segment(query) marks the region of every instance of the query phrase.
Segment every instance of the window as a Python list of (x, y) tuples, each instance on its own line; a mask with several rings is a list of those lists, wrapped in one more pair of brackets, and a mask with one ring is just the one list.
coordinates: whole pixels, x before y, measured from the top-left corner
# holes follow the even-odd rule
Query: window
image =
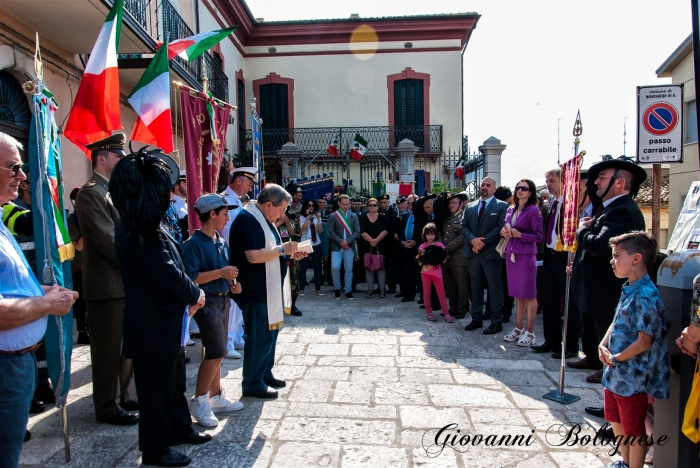
[(288, 128), (289, 124), (288, 107), (288, 89), (286, 84), (267, 84), (260, 86), (260, 116), (263, 120), (265, 127), (269, 129), (273, 129)]
[(685, 142), (686, 144), (698, 142), (697, 114), (696, 101), (694, 100), (687, 103), (686, 108), (686, 131)]
[(394, 112), (395, 138), (395, 142), (399, 142), (406, 138), (413, 141), (416, 146), (422, 149), (424, 141), (424, 134), (423, 130), (424, 118), (423, 80), (417, 79), (406, 79), (394, 81)]

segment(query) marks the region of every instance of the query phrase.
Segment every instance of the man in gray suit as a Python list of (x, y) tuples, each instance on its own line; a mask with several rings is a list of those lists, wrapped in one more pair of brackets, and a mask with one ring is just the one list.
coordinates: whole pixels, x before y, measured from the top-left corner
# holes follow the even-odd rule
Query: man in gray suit
[(471, 322), (464, 329), (470, 331), (483, 327), (484, 286), (487, 286), (491, 296), (491, 307), (492, 313), (491, 324), (483, 333), (488, 335), (502, 332), (502, 311), (504, 299), (501, 279), (502, 259), (495, 249), (500, 239), (500, 231), (505, 223), (505, 217), (508, 205), (494, 197), (497, 185), (494, 179), (486, 176), (481, 182), (479, 199), (469, 204), (465, 210), (461, 225), (461, 233), (465, 240), (463, 255), (468, 258), (468, 265), (472, 299), (470, 311), (472, 318)]
[(354, 299), (352, 292), (353, 265), (357, 254), (357, 241), (360, 236), (360, 228), (358, 216), (350, 211), (350, 198), (346, 195), (339, 196), (339, 209), (333, 213), (328, 217), (328, 233), (330, 240), (331, 262), (331, 269), (333, 281), (335, 288), (335, 299), (341, 299), (341, 291), (340, 268), (342, 262), (345, 272), (344, 281), (346, 298), (350, 299)]

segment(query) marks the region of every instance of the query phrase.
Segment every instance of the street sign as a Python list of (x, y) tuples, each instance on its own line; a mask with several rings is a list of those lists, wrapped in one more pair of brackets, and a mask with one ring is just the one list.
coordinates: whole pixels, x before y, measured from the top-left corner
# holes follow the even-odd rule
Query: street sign
[(683, 138), (683, 85), (661, 85), (659, 86), (646, 86), (637, 88), (638, 99), (637, 104), (637, 163), (661, 163), (682, 162)]

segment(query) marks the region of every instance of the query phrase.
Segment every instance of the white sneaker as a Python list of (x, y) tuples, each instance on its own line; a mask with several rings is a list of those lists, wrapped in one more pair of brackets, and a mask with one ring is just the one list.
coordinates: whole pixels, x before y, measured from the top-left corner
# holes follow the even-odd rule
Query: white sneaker
[(241, 354), (239, 353), (234, 349), (232, 349), (226, 354), (225, 358), (232, 359), (239, 359), (241, 358)]
[(192, 339), (188, 339), (186, 343), (186, 346), (194, 346), (195, 344), (195, 343)]
[(243, 343), (235, 345), (234, 348), (236, 350), (244, 350), (245, 345), (244, 341)]
[(200, 334), (200, 331), (198, 327), (197, 327), (190, 329), (189, 332), (192, 335), (196, 335)]
[(244, 408), (244, 404), (238, 401), (233, 401), (229, 399), (225, 396), (225, 389), (221, 387), (220, 394), (209, 399), (209, 404), (213, 413), (222, 413), (239, 411)]
[(218, 419), (215, 417), (209, 402), (210, 400), (208, 391), (207, 393), (198, 397), (194, 395), (189, 401), (189, 407), (191, 415), (194, 417), (198, 424), (204, 427), (216, 427), (218, 424)]

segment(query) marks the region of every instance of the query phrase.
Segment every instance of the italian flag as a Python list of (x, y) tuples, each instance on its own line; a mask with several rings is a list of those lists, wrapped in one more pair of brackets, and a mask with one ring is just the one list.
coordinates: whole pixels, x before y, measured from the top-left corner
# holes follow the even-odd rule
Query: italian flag
[(327, 149), (327, 152), (336, 158), (338, 157), (338, 136), (335, 136), (331, 141)]
[(139, 116), (134, 126), (130, 139), (145, 143), (152, 144), (162, 149), (166, 153), (173, 152), (172, 126), (170, 108), (170, 94), (169, 71), (168, 48), (161, 48), (155, 55), (136, 86), (128, 98), (129, 102)]
[(110, 136), (113, 130), (122, 129), (120, 118), (120, 100), (119, 79), (117, 65), (117, 54), (122, 24), (123, 0), (115, 0), (92, 50), (64, 130), (64, 135), (90, 157), (90, 153), (86, 145)]
[[(178, 56), (187, 61), (192, 61), (201, 55), (207, 50), (214, 46), (231, 34), (239, 26), (234, 26), (229, 28), (201, 33), (186, 38), (175, 40), (168, 45), (168, 58), (171, 60)], [(161, 47), (162, 43), (157, 44), (158, 49)]]
[(354, 140), (352, 150), (351, 148), (350, 157), (357, 161), (361, 160), (367, 149), (367, 141), (362, 138), (359, 133), (357, 133)]

